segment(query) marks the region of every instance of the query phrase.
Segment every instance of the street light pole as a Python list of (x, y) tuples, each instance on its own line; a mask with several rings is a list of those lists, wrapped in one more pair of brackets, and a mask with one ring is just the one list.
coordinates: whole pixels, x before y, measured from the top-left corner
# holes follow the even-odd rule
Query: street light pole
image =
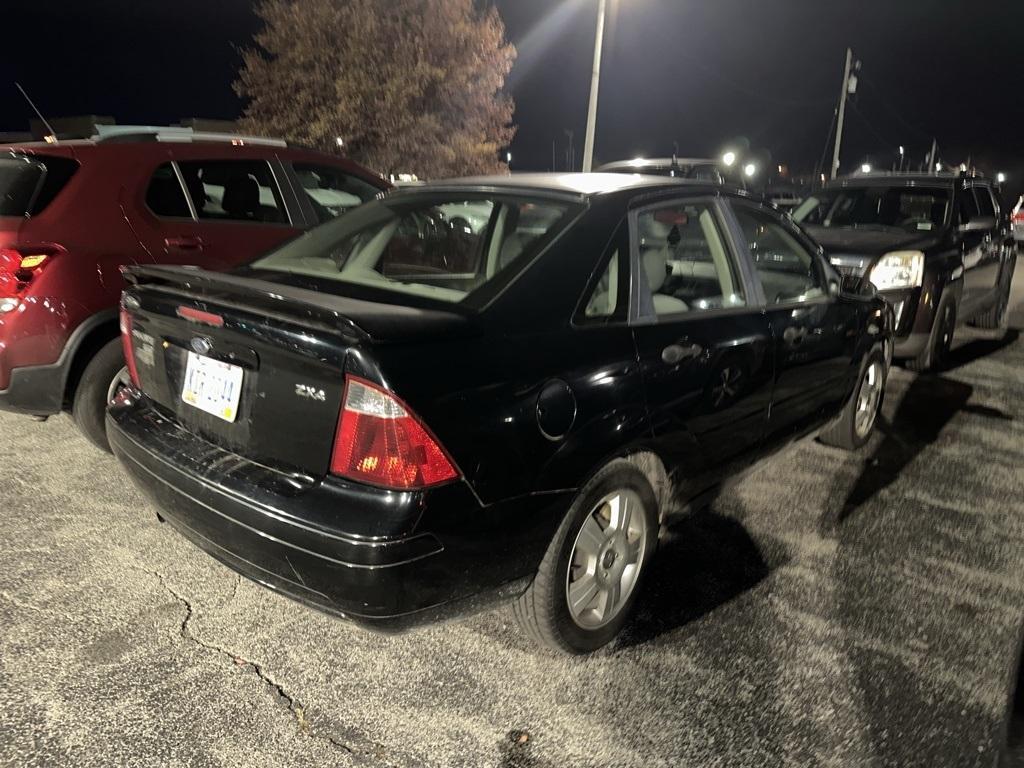
[(853, 57), (852, 50), (848, 48), (846, 54), (846, 60), (838, 113), (836, 134), (831, 175), (832, 180), (837, 177), (840, 164), (840, 151), (844, 126), (846, 103), (849, 90), (851, 72), (853, 61)]
[(592, 172), (596, 124), (601, 63), (607, 0), (599, 0), (598, 16), (592, 77), (583, 161), (583, 172)]

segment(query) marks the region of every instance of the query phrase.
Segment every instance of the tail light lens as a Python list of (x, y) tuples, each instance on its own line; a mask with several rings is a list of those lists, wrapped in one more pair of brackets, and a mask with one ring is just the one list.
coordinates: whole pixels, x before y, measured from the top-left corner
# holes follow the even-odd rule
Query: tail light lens
[(344, 400), (332, 454), (331, 471), (335, 475), (391, 489), (420, 489), (446, 482), (459, 476), (455, 466), (439, 443), (401, 401), (391, 393), (365, 380), (349, 376), (346, 380)]
[(52, 243), (33, 245), (15, 245), (0, 248), (0, 298), (17, 298), (31, 283), (51, 262), (53, 258), (65, 250), (60, 246)]
[(140, 384), (134, 351), (134, 346), (132, 334), (133, 328), (133, 323), (132, 318), (128, 311), (122, 308), (120, 312), (120, 329), (122, 338), (125, 360), (129, 373), (130, 378), (134, 386), (138, 388)]

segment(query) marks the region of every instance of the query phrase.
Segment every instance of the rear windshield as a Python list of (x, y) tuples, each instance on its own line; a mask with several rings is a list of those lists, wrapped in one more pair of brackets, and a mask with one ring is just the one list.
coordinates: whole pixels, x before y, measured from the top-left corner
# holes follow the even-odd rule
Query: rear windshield
[(569, 222), (575, 206), (556, 201), (518, 197), (457, 194), (420, 194), (398, 196), (370, 202), (297, 238), (250, 265), (252, 269), (311, 277), (334, 282), (351, 284), (452, 303), (463, 302), (497, 279), (507, 279), (521, 271)]
[(40, 155), (27, 156), (12, 153), (0, 158), (0, 216), (17, 216), (36, 215), (45, 209), (67, 183), (78, 167), (78, 163), (70, 158)]
[(950, 202), (950, 190), (940, 188), (876, 186), (822, 190), (807, 198), (794, 212), (793, 219), (802, 224), (837, 228), (888, 229), (899, 229), (913, 231), (928, 231), (940, 229), (947, 220)]

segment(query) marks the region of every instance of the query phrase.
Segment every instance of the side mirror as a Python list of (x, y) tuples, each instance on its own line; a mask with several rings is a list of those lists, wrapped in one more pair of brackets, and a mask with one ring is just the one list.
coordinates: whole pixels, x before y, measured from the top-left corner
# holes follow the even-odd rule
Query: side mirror
[(995, 228), (997, 223), (995, 217), (987, 216), (978, 216), (970, 219), (967, 223), (961, 224), (958, 228), (958, 232), (962, 233), (989, 230)]
[[(842, 274), (834, 290), (833, 295), (841, 294), (859, 296), (873, 296), (877, 291), (866, 275), (860, 276), (853, 274)], [(830, 280), (830, 292), (832, 288), (832, 283)]]

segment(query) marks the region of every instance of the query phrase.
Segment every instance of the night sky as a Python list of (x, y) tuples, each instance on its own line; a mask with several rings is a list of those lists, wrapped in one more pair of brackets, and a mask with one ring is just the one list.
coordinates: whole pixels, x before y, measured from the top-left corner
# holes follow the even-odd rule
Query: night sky
[[(972, 155), (979, 167), (1024, 178), (1024, 1), (1012, 0), (611, 0), (612, 17), (606, 42), (597, 147), (599, 161), (671, 152), (676, 141), (681, 155), (711, 155), (738, 135), (796, 171), (811, 171), (822, 156), (839, 89), (846, 45), (863, 61), (859, 92), (848, 116), (844, 167), (869, 159), (887, 168), (899, 143), (919, 163), (936, 136), (943, 159), (958, 163)], [(193, 116), (231, 118), (242, 108), (230, 87), (239, 61), (235, 46), (246, 44), (257, 25), (249, 0), (50, 0), (44, 3), (21, 2), (5, 10), (0, 130), (25, 130), (29, 112), (12, 85), (19, 79), (48, 115), (110, 114), (123, 123), (163, 123)], [(582, 151), (597, 0), (495, 0), (520, 57), (508, 83), (517, 104), (518, 136), (512, 147), (516, 169), (549, 169), (554, 139), (559, 167), (565, 163), (565, 128), (576, 131), (577, 159)]]

